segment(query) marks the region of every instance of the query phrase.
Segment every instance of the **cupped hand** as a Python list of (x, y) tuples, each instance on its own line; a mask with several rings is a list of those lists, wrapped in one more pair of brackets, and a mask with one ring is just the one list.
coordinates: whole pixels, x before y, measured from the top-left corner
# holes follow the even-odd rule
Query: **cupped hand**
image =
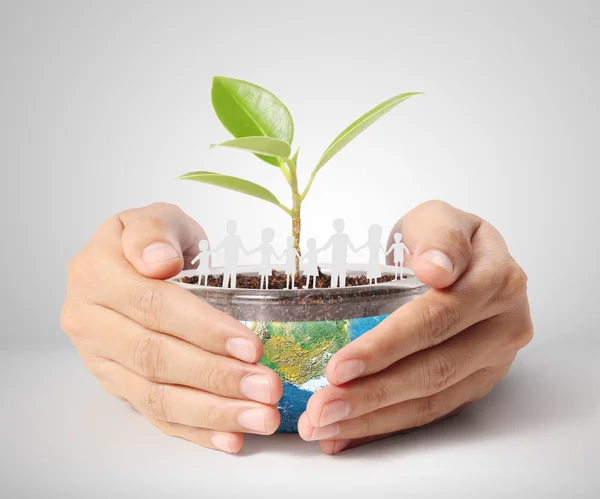
[(233, 318), (213, 308), (186, 290), (163, 280), (175, 275), (197, 255), (199, 241), (206, 238), (203, 229), (174, 205), (156, 204), (143, 208), (126, 211), (104, 222), (86, 247), (70, 262), (67, 294), (61, 318), (62, 328), (68, 333), (88, 368), (111, 394), (130, 403), (151, 422), (167, 434), (189, 440), (202, 446), (235, 453), (243, 446), (243, 433), (271, 434), (278, 428), (280, 417), (275, 405), (282, 393), (281, 381), (273, 371), (255, 363), (262, 357), (262, 344), (256, 335)]
[(422, 426), (445, 417), (461, 407), (484, 397), (507, 372), (518, 351), (530, 342), (533, 332), (526, 292), (526, 275), (511, 256), (501, 234), (486, 221), (439, 201), (432, 201), (419, 206), (400, 220), (390, 235), (390, 245), (395, 232), (400, 232), (412, 254), (406, 262), (420, 280), (431, 287), (423, 296), (403, 306), (377, 326), (336, 353), (327, 366), (327, 378), (331, 384), (314, 394), (299, 422), (299, 433), (304, 440), (318, 440), (324, 453), (332, 454), (381, 438)]

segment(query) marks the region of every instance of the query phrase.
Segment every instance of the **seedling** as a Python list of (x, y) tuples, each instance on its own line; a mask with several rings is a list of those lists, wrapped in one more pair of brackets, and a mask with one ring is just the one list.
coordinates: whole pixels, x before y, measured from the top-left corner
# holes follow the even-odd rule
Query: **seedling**
[[(297, 173), (299, 147), (292, 155), (292, 144), (294, 132), (294, 124), (288, 108), (273, 94), (267, 90), (249, 82), (225, 77), (214, 77), (211, 94), (212, 105), (217, 116), (225, 127), (235, 138), (210, 147), (226, 147), (240, 149), (254, 154), (266, 163), (280, 170), (291, 190), (291, 207), (282, 204), (274, 194), (264, 187), (248, 180), (240, 178), (207, 171), (197, 171), (188, 173), (178, 178), (209, 184), (243, 193), (272, 203), (287, 213), (292, 219), (292, 235), (296, 251), (300, 254), (301, 220), (301, 208), (320, 169), (351, 141), (375, 122), (405, 100), (422, 92), (404, 93), (391, 98), (380, 104), (359, 118), (340, 133), (327, 148), (314, 168), (304, 189), (299, 189)], [(299, 269), (299, 257), (296, 255), (296, 275)]]

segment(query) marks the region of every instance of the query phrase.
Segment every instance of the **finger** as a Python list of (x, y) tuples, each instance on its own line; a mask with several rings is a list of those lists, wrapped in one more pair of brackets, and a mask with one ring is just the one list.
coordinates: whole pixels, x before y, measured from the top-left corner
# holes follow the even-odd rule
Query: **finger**
[(132, 282), (130, 289), (120, 289), (104, 297), (101, 303), (138, 323), (147, 329), (177, 337), (215, 354), (231, 356), (246, 362), (255, 363), (262, 357), (263, 346), (257, 335), (234, 318), (217, 310), (195, 295), (173, 283), (158, 281)]
[[(236, 453), (240, 451), (243, 444), (244, 436), (239, 433), (229, 433), (221, 432), (183, 425), (175, 423), (168, 423), (146, 416), (149, 421), (160, 429), (167, 435), (182, 438), (204, 447), (216, 449), (232, 453)], [(115, 386), (114, 380), (110, 381), (110, 377), (106, 374), (113, 371), (113, 362), (96, 356), (91, 354), (82, 353), (81, 356), (86, 366), (90, 372), (96, 376), (110, 394), (123, 401), (129, 402), (122, 394), (122, 387)], [(138, 408), (132, 405), (132, 407), (141, 413)]]
[(388, 438), (396, 435), (409, 433), (413, 430), (402, 430), (404, 431), (393, 432), (386, 434), (360, 438), (358, 439), (320, 440), (319, 444), (322, 450), (325, 454), (332, 455), (380, 440)]
[(281, 398), (282, 390), (281, 380), (274, 371), (264, 366), (244, 363), (234, 359), (207, 352), (189, 343), (171, 336), (147, 330), (138, 324), (109, 309), (96, 305), (87, 308), (88, 329), (83, 340), (85, 350), (97, 356), (113, 360), (150, 381), (187, 386), (231, 398), (252, 400), (267, 404), (274, 404)]
[[(325, 454), (332, 455), (374, 442), (396, 436), (410, 433), (417, 428), (411, 428), (377, 435), (355, 439), (325, 440), (320, 440), (319, 445)], [(433, 423), (451, 418), (451, 417), (460, 413), (462, 409), (470, 404), (463, 404), (453, 411), (437, 420), (433, 421)]]
[(223, 451), (229, 453), (238, 453), (241, 449), (244, 442), (244, 438), (243, 434), (237, 433), (229, 433), (210, 430), (173, 423), (169, 423), (154, 419), (147, 418), (151, 423), (162, 431), (165, 435), (181, 438), (203, 447)]
[[(481, 220), (475, 216), (457, 209), (446, 203), (439, 201), (430, 201), (419, 206), (404, 216), (396, 225), (390, 235), (387, 248), (394, 244), (394, 233), (401, 232), (406, 245), (412, 253), (410, 263), (418, 279), (424, 283), (434, 288), (445, 288), (454, 283), (467, 267), (471, 259), (472, 253), (471, 239), (481, 225)], [(389, 254), (388, 263), (393, 264), (393, 255)]]
[(466, 295), (453, 296), (431, 290), (421, 297), (404, 305), (374, 328), (348, 344), (333, 356), (326, 368), (327, 378), (331, 384), (337, 385), (381, 371), (399, 360), (419, 351), (439, 344), (470, 326), (497, 314), (500, 311), (481, 302), (486, 299), (481, 297), (471, 299)]
[(460, 280), (453, 285), (451, 291), (431, 289), (419, 298), (401, 307), (377, 326), (350, 343), (333, 356), (327, 367), (327, 377), (330, 383), (338, 385), (359, 377), (380, 371), (393, 363), (418, 351), (435, 346), (474, 324), (512, 309), (527, 310), (527, 276), (511, 257), (501, 236), (491, 225), (483, 222), (473, 239), (473, 258), (469, 267)]
[[(102, 305), (119, 313), (148, 329), (180, 338), (205, 350), (221, 355), (231, 356), (249, 363), (258, 362), (262, 355), (262, 344), (258, 336), (228, 314), (218, 311), (198, 297), (175, 284), (141, 276), (123, 256), (121, 244), (123, 225), (118, 218), (113, 217), (104, 223), (86, 247), (69, 265), (69, 284), (73, 298)], [(72, 319), (66, 313), (64, 322), (68, 323)]]
[(343, 420), (352, 419), (388, 406), (412, 399), (421, 398), (441, 391), (483, 368), (493, 365), (510, 363), (516, 354), (517, 348), (506, 338), (516, 338), (530, 325), (526, 315), (522, 313), (522, 317), (500, 315), (474, 325), (439, 345), (416, 353), (371, 376), (360, 378), (341, 386), (329, 385), (312, 395), (307, 405), (306, 413), (310, 423), (316, 427), (324, 426)]
[(499, 379), (504, 376), (509, 367), (487, 369), (479, 371), (443, 391), (427, 397), (411, 400), (387, 407), (360, 417), (321, 427), (315, 427), (311, 425), (305, 412), (300, 418), (298, 428), (300, 436), (306, 441), (328, 439), (345, 440), (385, 434), (419, 427), (428, 424), (449, 414), (464, 404), (478, 400), (485, 396)]
[(224, 432), (240, 432), (262, 434), (273, 434), (278, 427), (280, 422), (279, 413), (275, 407), (248, 401), (230, 399), (187, 387), (152, 382), (130, 371), (116, 362), (106, 361), (103, 365), (104, 373), (100, 376), (133, 405), (140, 412), (149, 419)]
[(323, 440), (319, 441), (319, 445), (324, 453), (330, 455), (334, 455), (348, 449), (352, 441), (353, 440), (347, 439), (342, 439), (340, 440)]
[(197, 223), (176, 206), (164, 203), (158, 203), (143, 208), (130, 210), (122, 213), (119, 217), (123, 227), (122, 238), (122, 245), (124, 256), (140, 274), (150, 278), (163, 279), (172, 277), (181, 271), (185, 264), (193, 258), (192, 252), (196, 250), (201, 239), (207, 239), (205, 232)]

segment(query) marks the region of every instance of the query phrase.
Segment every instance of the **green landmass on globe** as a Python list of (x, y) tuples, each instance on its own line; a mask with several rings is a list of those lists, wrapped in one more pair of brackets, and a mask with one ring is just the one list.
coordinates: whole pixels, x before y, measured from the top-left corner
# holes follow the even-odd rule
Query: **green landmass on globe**
[(254, 322), (248, 325), (261, 339), (264, 345), (264, 353), (260, 363), (274, 370), (284, 381), (299, 386), (311, 380), (324, 376), (327, 363), (332, 355), (350, 342), (349, 330), (350, 320), (340, 320), (338, 321), (299, 322)]

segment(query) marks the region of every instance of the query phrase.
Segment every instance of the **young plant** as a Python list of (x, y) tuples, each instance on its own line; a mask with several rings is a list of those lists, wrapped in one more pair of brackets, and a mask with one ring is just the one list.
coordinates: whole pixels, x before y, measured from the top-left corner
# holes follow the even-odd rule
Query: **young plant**
[[(292, 219), (292, 233), (296, 250), (300, 253), (301, 219), (301, 207), (319, 170), (353, 139), (403, 101), (422, 92), (404, 93), (391, 98), (380, 104), (359, 118), (340, 133), (327, 148), (314, 168), (304, 189), (299, 189), (297, 174), (299, 147), (292, 156), (292, 144), (294, 132), (294, 124), (289, 110), (275, 95), (263, 88), (245, 81), (218, 76), (213, 78), (211, 97), (213, 108), (220, 121), (235, 138), (210, 147), (228, 147), (242, 150), (252, 153), (268, 164), (280, 170), (291, 189), (291, 207), (282, 204), (272, 192), (262, 186), (244, 179), (207, 171), (197, 171), (188, 173), (178, 178), (210, 184), (236, 191), (265, 200), (277, 206), (287, 213)], [(296, 257), (296, 274), (299, 269), (299, 259)]]

